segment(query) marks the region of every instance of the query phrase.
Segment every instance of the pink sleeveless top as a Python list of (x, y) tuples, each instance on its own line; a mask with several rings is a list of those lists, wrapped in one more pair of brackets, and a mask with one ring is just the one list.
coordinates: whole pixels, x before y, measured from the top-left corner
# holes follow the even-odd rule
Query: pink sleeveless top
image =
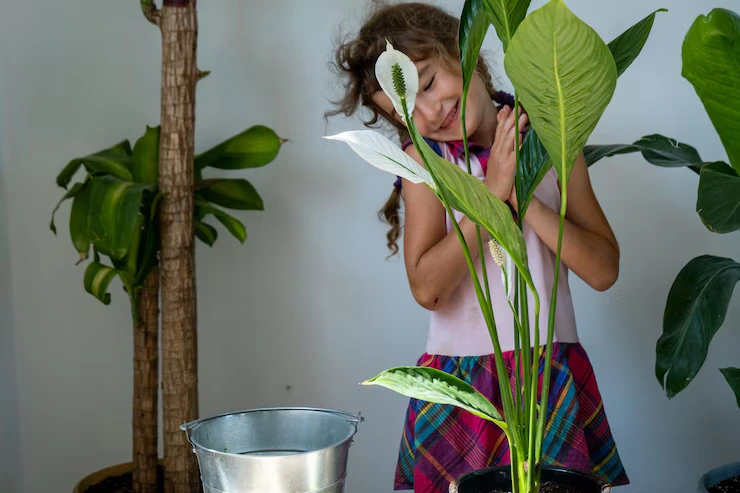
[[(450, 356), (481, 356), (493, 353), (493, 347), (469, 273), (463, 279), (450, 298), (432, 312), (426, 349), (426, 353)], [(555, 255), (530, 227), (525, 223), (523, 229), (527, 249), (529, 268), (540, 299), (540, 313), (539, 320), (540, 344), (544, 346), (547, 339), (547, 330), (555, 263)], [(494, 315), (502, 351), (514, 350), (514, 332), (513, 317), (501, 281), (501, 273), (484, 244), (484, 254), (493, 304)], [(576, 324), (568, 280), (568, 269), (561, 262), (559, 278), (554, 340), (561, 342), (578, 342)], [(535, 191), (535, 196), (547, 206), (556, 211), (560, 209), (560, 192), (555, 170), (551, 169)], [(467, 171), (464, 156), (460, 156), (459, 143), (439, 143), (443, 157)], [(471, 172), (482, 181), (487, 165), (487, 153), (477, 154), (470, 152)], [(530, 293), (528, 306), (530, 311), (531, 342), (534, 336), (534, 304)], [(480, 258), (476, 262), (479, 279), (482, 280)], [(453, 231), (452, 221), (447, 215), (447, 231)], [(452, 211), (459, 222), (464, 216), (460, 212)]]

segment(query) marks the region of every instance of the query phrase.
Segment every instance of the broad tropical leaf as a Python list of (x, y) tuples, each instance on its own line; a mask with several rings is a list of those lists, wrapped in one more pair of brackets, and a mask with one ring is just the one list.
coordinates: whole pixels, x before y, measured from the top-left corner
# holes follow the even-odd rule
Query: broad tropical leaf
[(740, 174), (740, 141), (737, 137), (740, 133), (740, 16), (730, 10), (722, 9), (713, 9), (708, 16), (699, 16), (688, 31), (682, 47), (682, 58), (683, 62), (682, 75), (693, 85), (721, 139), (733, 168)]
[(74, 175), (83, 164), (89, 173), (103, 173), (112, 175), (124, 180), (128, 181), (132, 180), (131, 168), (131, 147), (129, 141), (125, 140), (109, 148), (97, 152), (84, 157), (75, 159), (69, 162), (57, 177), (57, 184), (61, 187), (66, 188)]
[(722, 233), (730, 233), (740, 229), (740, 176), (730, 166), (723, 162), (715, 162), (706, 165), (701, 169), (696, 210), (707, 228), (713, 232)]
[(506, 52), (518, 28), (526, 16), (531, 0), (483, 0), (491, 23), (493, 24), (499, 38), (502, 42), (505, 53)]
[(243, 244), (247, 236), (246, 228), (242, 222), (218, 208), (207, 202), (196, 199), (195, 205), (196, 215), (199, 219), (211, 214), (236, 238)]
[(209, 180), (198, 190), (198, 194), (206, 200), (230, 209), (247, 210), (264, 210), (263, 201), (254, 187), (246, 179), (216, 179)]
[(525, 216), (527, 209), (536, 189), (546, 174), (552, 168), (552, 163), (547, 152), (539, 138), (534, 130), (530, 129), (524, 138), (520, 152), (520, 158), (515, 176), (515, 183), (519, 209), (518, 213), (521, 219)]
[(736, 368), (724, 368), (720, 370), (733, 391), (735, 395), (738, 407), (740, 407), (740, 369)]
[(97, 261), (93, 261), (87, 266), (84, 277), (84, 287), (86, 291), (94, 296), (107, 306), (111, 302), (111, 297), (108, 288), (113, 279), (117, 276), (118, 272), (115, 268), (103, 265)]
[(324, 138), (346, 142), (357, 154), (370, 164), (382, 170), (402, 177), (414, 183), (425, 183), (434, 190), (434, 184), (429, 172), (391, 141), (377, 132), (370, 130), (361, 130), (357, 131), (349, 131)]
[(438, 404), (447, 404), (459, 407), (481, 418), (492, 422), (506, 430), (506, 425), (497, 409), (479, 392), (467, 383), (448, 373), (436, 369), (425, 367), (397, 367), (385, 371), (373, 378), (363, 382), (363, 385), (375, 385), (387, 388), (408, 397)]
[(134, 182), (145, 183), (155, 184), (158, 182), (159, 160), (159, 146), (160, 126), (152, 127), (147, 126), (145, 133), (135, 144), (133, 150), (131, 164), (131, 170)]
[(654, 22), (655, 16), (658, 12), (667, 12), (667, 9), (658, 9), (636, 24), (608, 44), (608, 46), (615, 60), (617, 71), (617, 76), (620, 76), (634, 61), (640, 53), (644, 46), (650, 34)]
[(561, 0), (550, 0), (546, 5), (530, 14), (522, 23), (513, 38), (505, 59), (506, 70), (528, 114), (532, 126), (541, 140), (555, 166), (561, 183), (565, 184), (577, 157), (580, 153), (611, 99), (615, 89), (617, 76), (616, 65), (610, 51), (595, 31), (573, 14)]
[(87, 179), (74, 197), (71, 209), (69, 225), (71, 239), (74, 246), (80, 255), (80, 261), (87, 259), (89, 252), (91, 242), (90, 223), (90, 205), (92, 184), (91, 179)]
[(132, 242), (132, 237), (140, 213), (144, 190), (152, 191), (157, 184), (139, 184), (128, 181), (124, 181), (109, 175), (94, 176), (90, 182), (92, 186), (91, 191), (88, 223), (90, 227), (91, 240), (99, 251), (115, 260), (119, 260), (125, 257)]
[(441, 189), (438, 196), (443, 193), (453, 208), (461, 212), (472, 221), (489, 232), (508, 253), (518, 268), (523, 278), (534, 292), (536, 293), (528, 267), (526, 246), (522, 233), (512, 218), (511, 211), (505, 203), (490, 193), (482, 181), (435, 153), (422, 138), (414, 125), (409, 125), (409, 129), (425, 162), (440, 182)]
[(641, 138), (632, 144), (624, 145), (620, 144), (612, 145), (589, 145), (584, 147), (584, 154), (588, 167), (605, 157), (636, 152), (641, 152), (645, 160), (657, 166), (666, 167), (687, 167), (698, 174), (704, 163), (696, 149), (688, 145), (658, 134), (652, 134)]
[(663, 333), (657, 342), (656, 351), (656, 377), (670, 399), (687, 387), (704, 363), (711, 340), (723, 323), (734, 288), (740, 277), (740, 264), (728, 258), (703, 255), (693, 259), (680, 271), (672, 286), (667, 299), (663, 323)]
[[(463, 80), (463, 94), (467, 94), (470, 82), (475, 71), (476, 65), (481, 47), (489, 27), (490, 23), (487, 11), (484, 5), (484, 0), (466, 0), (463, 9), (460, 20), (458, 39), (459, 41), (459, 50)], [(462, 98), (462, 105), (466, 106), (466, 98)]]
[(57, 230), (54, 221), (55, 214), (63, 202), (68, 199), (73, 198), (78, 194), (83, 185), (82, 183), (75, 183), (71, 189), (67, 191), (57, 204), (53, 211), (50, 224), (50, 228), (56, 236)]
[(195, 168), (200, 169), (207, 167), (223, 169), (241, 169), (261, 167), (271, 162), (278, 154), (281, 144), (281, 139), (272, 129), (261, 125), (251, 127), (239, 134), (221, 143), (209, 150), (195, 157)]
[(199, 220), (195, 220), (194, 223), (195, 233), (196, 237), (209, 246), (213, 246), (213, 245), (217, 239), (218, 234), (216, 229), (212, 226)]

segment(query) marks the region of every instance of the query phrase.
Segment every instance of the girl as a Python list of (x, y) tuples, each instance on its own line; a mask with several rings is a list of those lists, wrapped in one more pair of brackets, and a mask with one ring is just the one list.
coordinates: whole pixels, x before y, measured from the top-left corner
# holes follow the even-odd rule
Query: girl
[[(552, 375), (545, 443), (543, 447), (544, 462), (595, 473), (612, 486), (629, 483), (611, 434), (593, 371), (583, 347), (579, 344), (567, 276), (568, 268), (599, 292), (607, 289), (617, 280), (620, 248), (592, 190), (585, 160), (581, 154), (575, 164), (568, 185), (569, 200), (563, 237), (561, 274), (559, 278)], [(334, 67), (345, 79), (345, 95), (329, 115), (353, 114), (360, 104), (373, 112), (368, 127), (382, 119), (397, 128), (405, 152), (423, 165), (418, 152), (410, 143), (405, 125), (374, 76), (375, 61), (386, 48), (386, 40), (413, 60), (419, 72), (419, 89), (413, 114), (420, 133), (440, 155), (466, 170), (459, 114), (462, 84), (458, 52), (458, 20), (438, 8), (417, 2), (380, 7), (367, 19), (356, 38), (344, 42), (338, 47)], [(404, 259), (411, 290), (418, 303), (432, 313), (426, 349), (417, 364), (446, 371), (473, 385), (501, 409), (491, 341), (477, 300), (462, 249), (442, 204), (427, 187), (399, 179), (380, 214), (391, 226), (386, 239), (392, 256), (398, 252), (397, 240), (401, 234), (400, 205), (405, 204)], [(395, 489), (413, 489), (419, 492), (446, 492), (451, 481), (472, 470), (509, 463), (509, 449), (503, 433), (496, 426), (455, 407), (410, 400), (395, 478)], [(472, 173), (484, 182), (490, 191), (516, 210), (517, 199), (514, 185), (516, 132), (526, 132), (526, 114), (515, 122), (512, 97), (494, 89), (488, 67), (480, 58), (468, 95), (466, 121), (470, 141)], [(532, 276), (541, 298), (540, 340), (545, 342), (559, 226), (560, 185), (553, 169), (539, 185), (524, 220), (523, 229)], [(492, 258), (485, 256), (501, 346), (513, 382), (514, 323)], [(455, 211), (470, 251), (479, 257), (474, 223)], [(542, 359), (545, 349), (537, 348)]]

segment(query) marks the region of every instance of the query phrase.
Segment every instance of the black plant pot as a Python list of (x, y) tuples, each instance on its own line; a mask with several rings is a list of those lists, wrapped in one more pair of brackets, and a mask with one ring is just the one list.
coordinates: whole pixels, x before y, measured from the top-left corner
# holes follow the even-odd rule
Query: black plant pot
[[(490, 493), (496, 491), (511, 492), (511, 471), (509, 466), (503, 466), (479, 470), (463, 475), (451, 484), (449, 489), (450, 493)], [(566, 468), (544, 465), (541, 471), (541, 485), (551, 484), (561, 486), (560, 493), (600, 493), (609, 489), (599, 479), (592, 475)]]

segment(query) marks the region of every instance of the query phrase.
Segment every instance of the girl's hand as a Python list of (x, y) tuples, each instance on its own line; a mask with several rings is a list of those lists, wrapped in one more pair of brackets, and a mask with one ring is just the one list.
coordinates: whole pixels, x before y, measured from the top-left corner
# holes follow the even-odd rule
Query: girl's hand
[(521, 111), (518, 125), (515, 125), (516, 112), (506, 105), (497, 113), (497, 125), (493, 145), (490, 152), (487, 172), (484, 182), (491, 192), (503, 201), (510, 200), (511, 196), (516, 200), (514, 189), (514, 177), (516, 169), (516, 154), (515, 150), (516, 132), (520, 132), (519, 142), (520, 146), (523, 139), (523, 132), (528, 122), (528, 116)]

